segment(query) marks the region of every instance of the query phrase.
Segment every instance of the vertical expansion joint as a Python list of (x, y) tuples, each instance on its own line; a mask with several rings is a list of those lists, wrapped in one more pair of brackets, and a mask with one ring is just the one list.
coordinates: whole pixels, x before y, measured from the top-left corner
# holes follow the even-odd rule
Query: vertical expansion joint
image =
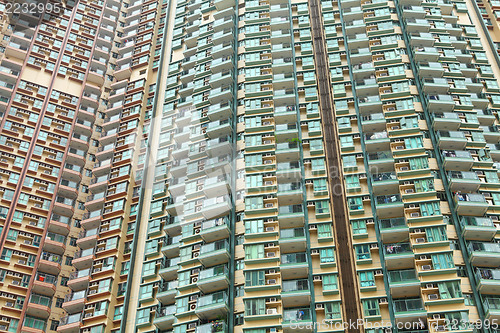
[[(325, 151), (329, 176), (329, 183), (334, 214), (334, 226), (336, 237), (337, 252), (339, 259), (339, 277), (342, 288), (342, 306), (346, 322), (355, 322), (362, 317), (361, 314), (356, 275), (354, 271), (355, 264), (353, 258), (347, 207), (345, 193), (336, 194), (334, 188), (344, 188), (342, 181), (342, 169), (339, 157), (340, 153), (337, 130), (334, 125), (333, 113), (334, 109), (328, 65), (323, 32), (323, 27), (319, 0), (308, 1), (311, 15), (311, 24), (313, 35), (314, 60), (316, 65), (318, 80), (319, 101), (322, 118), (322, 124), (326, 146)], [(346, 332), (361, 332), (363, 328), (349, 328)], [(339, 249), (348, 249), (343, 252)]]

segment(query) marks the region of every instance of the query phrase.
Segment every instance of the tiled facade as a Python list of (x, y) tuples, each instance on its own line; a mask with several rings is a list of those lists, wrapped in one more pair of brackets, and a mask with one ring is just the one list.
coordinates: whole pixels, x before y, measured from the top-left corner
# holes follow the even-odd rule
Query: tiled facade
[[(3, 20), (0, 59), (0, 331), (77, 333), (130, 332), (216, 333), (344, 332), (343, 322), (364, 318), (367, 333), (391, 332), (389, 325), (413, 325), (411, 329), (391, 329), (395, 332), (449, 332), (448, 321), (500, 320), (500, 220), (500, 139), (498, 111), (500, 107), (500, 63), (496, 46), (500, 41), (495, 1), (253, 0), (83, 1), (62, 3), (66, 10), (58, 15), (7, 15), (7, 6), (0, 5)], [(474, 329), (468, 325), (459, 332), (497, 332), (489, 328)], [(340, 159), (341, 170), (331, 163)]]

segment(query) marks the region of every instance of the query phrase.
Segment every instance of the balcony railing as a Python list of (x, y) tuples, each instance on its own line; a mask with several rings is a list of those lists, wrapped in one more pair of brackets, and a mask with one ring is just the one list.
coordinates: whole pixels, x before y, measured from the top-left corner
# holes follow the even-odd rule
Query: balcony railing
[(389, 282), (394, 283), (402, 283), (410, 281), (418, 281), (418, 279), (417, 274), (415, 269), (408, 269), (406, 270), (388, 271)]
[(394, 307), (394, 311), (397, 313), (414, 312), (419, 311), (423, 311), (425, 310), (423, 304), (422, 299), (405, 299), (403, 300), (393, 300)]
[(394, 244), (388, 244), (384, 245), (384, 253), (387, 255), (398, 255), (408, 253), (413, 253), (412, 249), (411, 248), (410, 243), (396, 243)]
[(307, 263), (307, 257), (305, 253), (294, 253), (292, 254), (286, 254), (281, 256), (281, 263), (284, 264), (300, 264)]

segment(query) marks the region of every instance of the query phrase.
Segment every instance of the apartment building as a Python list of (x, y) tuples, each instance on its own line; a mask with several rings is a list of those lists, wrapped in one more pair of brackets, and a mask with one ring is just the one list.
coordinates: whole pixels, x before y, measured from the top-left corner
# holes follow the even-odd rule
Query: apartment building
[[(0, 331), (19, 332), (103, 333), (108, 332), (238, 333), (345, 332), (497, 332), (496, 321), (500, 319), (500, 220), (500, 138), (498, 112), (500, 101), (497, 10), (495, 1), (447, 0), (231, 0), (155, 1), (83, 0), (55, 4), (64, 10), (11, 14), (8, 5), (0, 5), (2, 20), (0, 59)], [(344, 328), (344, 324), (363, 318), (364, 328)]]

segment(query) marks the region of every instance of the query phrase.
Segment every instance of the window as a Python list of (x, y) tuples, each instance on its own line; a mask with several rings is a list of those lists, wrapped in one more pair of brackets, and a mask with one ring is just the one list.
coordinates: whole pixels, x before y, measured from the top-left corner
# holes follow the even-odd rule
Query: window
[(63, 286), (67, 286), (67, 283), (69, 279), (70, 278), (62, 276), (61, 278), (60, 285)]
[(318, 224), (318, 238), (327, 238), (332, 237), (332, 230), (331, 225), (330, 223), (327, 223), (323, 224)]
[(375, 286), (375, 283), (373, 271), (367, 271), (363, 272), (359, 272), (360, 286), (363, 287), (370, 287)]
[(55, 331), (56, 331), (58, 326), (59, 326), (59, 321), (53, 320), (51, 321), (50, 330)]
[(121, 306), (116, 306), (115, 308), (113, 320), (120, 320), (122, 319), (123, 309), (123, 305)]
[(265, 315), (265, 299), (254, 299), (250, 300), (246, 300), (245, 303), (245, 315), (248, 316), (261, 315)]
[(366, 317), (371, 316), (378, 316), (380, 313), (379, 305), (378, 303), (378, 299), (370, 299), (368, 300), (362, 300), (363, 310), (364, 314)]
[(56, 298), (55, 307), (58, 308), (62, 308), (62, 305), (64, 301), (64, 298)]
[(334, 248), (324, 248), (320, 249), (320, 259), (321, 263), (334, 263), (335, 261), (335, 255)]
[(148, 308), (144, 309), (141, 309), (137, 311), (137, 323), (138, 325), (141, 324), (149, 323), (150, 321), (150, 309)]
[(249, 271), (245, 273), (245, 285), (250, 287), (253, 286), (260, 286), (265, 285), (265, 271), (261, 270), (259, 271)]
[(252, 220), (248, 221), (245, 221), (245, 233), (247, 234), (251, 234), (264, 232), (264, 221), (262, 220)]
[(353, 234), (365, 234), (367, 233), (366, 222), (365, 220), (360, 220), (358, 221), (351, 221), (352, 231), (353, 229)]
[(322, 283), (323, 291), (337, 290), (338, 288), (337, 274), (328, 274), (322, 276)]
[(325, 318), (328, 319), (337, 319), (341, 317), (340, 308), (340, 302), (334, 302), (330, 303), (325, 303)]
[(245, 246), (245, 259), (255, 259), (264, 258), (264, 246), (263, 244), (260, 244), (256, 245), (251, 245)]
[(71, 237), (70, 236), (70, 240), (69, 244), (72, 246), (76, 246), (76, 244), (77, 238)]
[(462, 294), (459, 282), (457, 281), (449, 281), (447, 282), (440, 282), (438, 283), (438, 287), (440, 298), (441, 299), (459, 298), (462, 297)]
[(359, 245), (355, 245), (356, 259), (358, 260), (362, 260), (371, 259), (370, 248), (368, 244), (363, 244)]
[(73, 265), (72, 264), (73, 257), (67, 256), (65, 258), (65, 265), (69, 266)]
[(452, 255), (451, 253), (443, 253), (439, 254), (431, 255), (433, 267), (435, 270), (438, 269), (443, 269), (454, 268), (455, 266)]

